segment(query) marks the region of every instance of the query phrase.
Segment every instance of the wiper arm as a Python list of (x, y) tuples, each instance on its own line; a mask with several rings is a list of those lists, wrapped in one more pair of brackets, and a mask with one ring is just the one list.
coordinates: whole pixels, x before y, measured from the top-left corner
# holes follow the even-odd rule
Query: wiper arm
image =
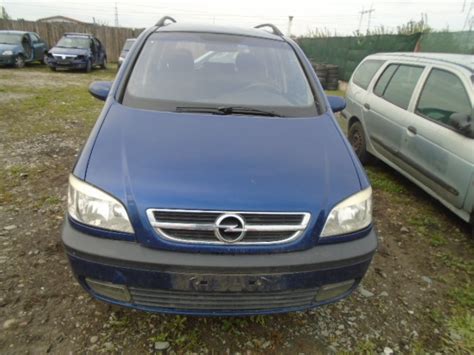
[(231, 106), (208, 107), (204, 106), (179, 106), (175, 108), (177, 112), (187, 112), (208, 113), (224, 115), (230, 115), (234, 114), (243, 115), (252, 115), (261, 116), (276, 117), (280, 117), (282, 116), (272, 111), (268, 111), (249, 107)]

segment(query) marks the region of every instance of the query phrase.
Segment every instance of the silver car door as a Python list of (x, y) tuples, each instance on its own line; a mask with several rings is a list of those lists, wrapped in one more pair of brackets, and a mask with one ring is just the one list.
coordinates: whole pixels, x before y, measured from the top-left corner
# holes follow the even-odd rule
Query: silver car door
[(411, 100), (413, 92), (424, 69), (424, 66), (415, 66), (406, 64), (390, 63), (383, 72), (376, 83), (372, 92), (367, 97), (366, 103), (364, 103), (364, 121), (369, 141), (373, 150), (391, 161), (397, 164), (397, 155), (400, 153), (401, 143), (407, 124), (407, 109)]
[(458, 208), (462, 208), (467, 192), (473, 170), (474, 156), (474, 140), (458, 132), (453, 126), (450, 117), (453, 113), (460, 113), (472, 115), (473, 105), (469, 94), (460, 76), (453, 72), (442, 68), (432, 67), (426, 77), (417, 100), (413, 105), (413, 109), (409, 113), (408, 125), (405, 131), (402, 146), (401, 157), (407, 165), (407, 172), (442, 199)]

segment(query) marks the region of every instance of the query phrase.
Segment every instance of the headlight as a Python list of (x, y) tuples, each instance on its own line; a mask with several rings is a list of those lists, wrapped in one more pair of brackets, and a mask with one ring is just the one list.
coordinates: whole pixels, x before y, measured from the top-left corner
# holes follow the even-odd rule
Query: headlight
[(121, 63), (125, 60), (124, 59), (123, 57), (119, 57), (118, 60), (119, 63)]
[(68, 210), (70, 217), (84, 224), (105, 229), (129, 233), (133, 233), (133, 229), (130, 222), (128, 215), (124, 206), (116, 199), (106, 193), (75, 177), (70, 175), (69, 179), (68, 200)]
[(2, 54), (2, 55), (9, 56), (13, 55), (13, 51), (11, 50), (5, 50), (7, 51), (3, 51)]
[(345, 234), (357, 231), (363, 229), (371, 224), (372, 220), (372, 189), (370, 187), (341, 202), (332, 209), (327, 219), (320, 237), (327, 237)]

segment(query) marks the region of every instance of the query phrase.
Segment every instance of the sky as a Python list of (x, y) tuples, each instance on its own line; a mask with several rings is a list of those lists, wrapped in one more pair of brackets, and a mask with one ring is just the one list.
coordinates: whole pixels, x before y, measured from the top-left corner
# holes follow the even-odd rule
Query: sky
[(463, 30), (467, 19), (474, 18), (474, 0), (351, 0), (290, 0), (286, 1), (268, 0), (237, 0), (233, 1), (219, 0), (136, 0), (132, 1), (112, 0), (0, 0), (0, 6), (4, 6), (12, 18), (22, 18), (26, 20), (35, 20), (39, 18), (58, 15), (68, 16), (86, 22), (96, 21), (102, 24), (115, 25), (115, 4), (117, 8), (119, 25), (125, 27), (143, 28), (151, 26), (161, 17), (165, 15), (173, 16), (180, 22), (210, 23), (248, 27), (267, 22), (273, 23), (286, 33), (288, 29), (288, 16), (294, 16), (291, 33), (296, 36), (305, 35), (316, 28), (340, 35), (348, 35), (359, 29), (364, 32), (368, 29), (369, 17), (367, 13), (361, 18), (361, 10), (375, 9), (371, 14), (370, 29), (382, 26), (390, 30), (396, 30), (397, 26), (412, 20), (420, 20), (423, 14), (427, 15), (428, 24), (433, 28), (439, 30), (448, 28), (452, 31)]

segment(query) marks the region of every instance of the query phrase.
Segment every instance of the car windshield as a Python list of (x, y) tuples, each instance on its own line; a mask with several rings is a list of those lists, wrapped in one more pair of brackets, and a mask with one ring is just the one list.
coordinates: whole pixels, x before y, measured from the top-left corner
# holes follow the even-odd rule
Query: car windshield
[(0, 43), (5, 44), (17, 44), (21, 43), (22, 37), (23, 36), (22, 34), (10, 33), (0, 33)]
[(243, 114), (244, 110), (249, 114), (258, 110), (274, 113), (279, 116), (305, 117), (317, 115), (315, 99), (307, 79), (295, 53), (289, 44), (283, 41), (235, 35), (181, 32), (159, 32), (152, 35), (145, 44), (135, 65), (124, 94), (123, 104), (133, 107), (164, 111), (192, 112), (192, 108), (197, 108), (199, 112), (206, 112), (205, 108), (213, 109), (228, 108), (240, 108), (237, 110), (223, 110), (219, 112)]
[(124, 45), (123, 50), (128, 51), (132, 46), (135, 41), (136, 40), (126, 40), (125, 44)]
[(85, 49), (90, 48), (90, 39), (85, 37), (62, 37), (59, 41), (56, 46), (58, 47), (69, 48), (83, 48)]

